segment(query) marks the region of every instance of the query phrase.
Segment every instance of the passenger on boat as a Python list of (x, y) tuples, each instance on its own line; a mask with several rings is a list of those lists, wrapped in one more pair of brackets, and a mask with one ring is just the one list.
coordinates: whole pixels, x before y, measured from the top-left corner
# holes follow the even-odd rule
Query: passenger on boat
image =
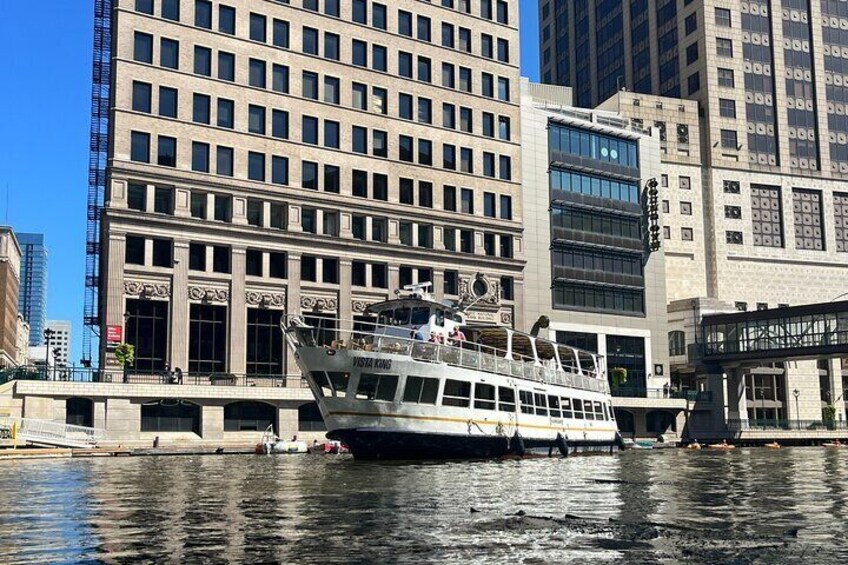
[(425, 341), (424, 328), (424, 326), (421, 326), (415, 330), (412, 331), (412, 338), (418, 341)]
[(454, 327), (449, 334), (448, 339), (448, 343), (452, 345), (460, 346), (466, 339), (464, 334), (458, 327)]
[(443, 343), (443, 337), (441, 333), (442, 332), (435, 331), (431, 331), (429, 342), (432, 343), (439, 344)]

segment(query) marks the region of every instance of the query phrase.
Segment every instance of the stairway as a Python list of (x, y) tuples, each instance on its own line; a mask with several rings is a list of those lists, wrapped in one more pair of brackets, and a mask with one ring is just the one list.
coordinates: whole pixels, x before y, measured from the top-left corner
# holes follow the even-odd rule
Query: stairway
[(12, 430), (14, 429), (18, 443), (29, 443), (61, 447), (78, 448), (89, 448), (96, 447), (98, 442), (105, 437), (105, 430), (90, 427), (71, 425), (56, 421), (14, 417), (6, 415), (0, 415), (0, 434), (5, 439), (11, 439)]

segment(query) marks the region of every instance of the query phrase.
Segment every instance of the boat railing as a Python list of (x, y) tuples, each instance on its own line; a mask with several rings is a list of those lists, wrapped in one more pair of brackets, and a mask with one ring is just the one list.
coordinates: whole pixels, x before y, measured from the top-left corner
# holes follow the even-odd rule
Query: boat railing
[(292, 332), (298, 335), (300, 346), (317, 346), (335, 350), (352, 350), (404, 356), (420, 361), (446, 364), (484, 372), (509, 376), (541, 383), (554, 384), (585, 390), (608, 393), (609, 385), (600, 373), (588, 370), (583, 374), (557, 367), (555, 361), (539, 362), (534, 358), (515, 353), (509, 354), (504, 350), (469, 341), (457, 341), (446, 343), (424, 341), (411, 337), (392, 335), (407, 328), (355, 321), (354, 329), (343, 329), (345, 325), (342, 320), (336, 328), (311, 327), (301, 320), (299, 324), (292, 319), (287, 326), (286, 337), (292, 340)]

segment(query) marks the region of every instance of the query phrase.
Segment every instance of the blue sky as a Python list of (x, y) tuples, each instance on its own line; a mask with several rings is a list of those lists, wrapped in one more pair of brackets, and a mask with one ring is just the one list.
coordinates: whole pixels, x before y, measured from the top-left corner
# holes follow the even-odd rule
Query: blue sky
[[(0, 91), (0, 201), (0, 223), (11, 225), (17, 232), (44, 232), (49, 252), (48, 295), (47, 316), (51, 319), (69, 319), (74, 325), (72, 360), (76, 362), (81, 358), (82, 318), (84, 282), (86, 214), (93, 2), (48, 1), (34, 18), (31, 2), (4, 2), (0, 28), (0, 74), (3, 79)], [(538, 45), (537, 0), (520, 0), (522, 44), (521, 55), (522, 75), (538, 79)]]

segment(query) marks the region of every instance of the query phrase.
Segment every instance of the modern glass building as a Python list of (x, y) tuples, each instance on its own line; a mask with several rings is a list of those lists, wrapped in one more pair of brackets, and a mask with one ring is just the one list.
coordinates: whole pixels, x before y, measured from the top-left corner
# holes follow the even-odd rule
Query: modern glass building
[(30, 334), (29, 343), (33, 346), (43, 345), (43, 331), (45, 327), (47, 292), (47, 274), (48, 254), (44, 242), (44, 235), (36, 233), (18, 233), (17, 236), (22, 252), (20, 275), (19, 306), (19, 311), (30, 325)]

